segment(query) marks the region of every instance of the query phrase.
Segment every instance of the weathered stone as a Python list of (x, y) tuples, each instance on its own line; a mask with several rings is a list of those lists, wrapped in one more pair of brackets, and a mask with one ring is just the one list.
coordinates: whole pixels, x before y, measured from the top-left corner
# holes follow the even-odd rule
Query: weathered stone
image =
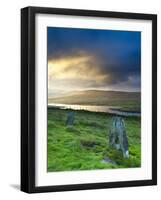
[(69, 112), (67, 116), (66, 126), (73, 126), (74, 122), (74, 112)]
[(109, 135), (109, 144), (110, 146), (116, 148), (114, 149), (121, 150), (123, 154), (124, 159), (125, 158), (129, 158), (128, 143), (128, 139), (127, 137), (125, 124), (123, 118), (119, 117), (113, 117), (113, 120)]
[(101, 162), (101, 163), (106, 164), (110, 164), (117, 165), (117, 163), (109, 158), (108, 157), (104, 158)]

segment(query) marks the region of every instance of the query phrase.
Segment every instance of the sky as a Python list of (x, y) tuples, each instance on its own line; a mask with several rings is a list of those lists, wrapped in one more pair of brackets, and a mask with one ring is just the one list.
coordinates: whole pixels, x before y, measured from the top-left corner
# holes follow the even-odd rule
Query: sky
[(58, 95), (65, 92), (69, 92), (81, 90), (106, 90), (129, 91), (140, 91), (141, 65), (141, 32), (109, 30), (85, 29), (48, 27), (47, 32), (48, 77), (48, 87), (49, 95), (52, 94)]

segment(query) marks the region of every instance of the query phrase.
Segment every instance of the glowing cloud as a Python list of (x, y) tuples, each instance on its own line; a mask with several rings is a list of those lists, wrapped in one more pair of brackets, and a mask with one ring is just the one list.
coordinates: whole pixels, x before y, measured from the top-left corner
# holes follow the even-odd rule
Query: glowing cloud
[(124, 31), (102, 30), (67, 28), (61, 28), (49, 27), (48, 30), (48, 89), (52, 91), (70, 91), (74, 90), (99, 89), (123, 90), (136, 91), (140, 90), (141, 62), (141, 32)]
[[(101, 72), (100, 67), (101, 64), (99, 60), (96, 56), (88, 55), (84, 53), (82, 54), (74, 56), (68, 56), (64, 58), (52, 59), (48, 61), (48, 76), (49, 88), (52, 88), (58, 84), (58, 82), (65, 83), (66, 85), (70, 85), (70, 87), (73, 87), (73, 83), (75, 80), (75, 86), (81, 87), (82, 84), (83, 88), (85, 86), (99, 85), (103, 83), (108, 78), (108, 74), (105, 74)], [(65, 84), (61, 85), (64, 86), (64, 85)]]

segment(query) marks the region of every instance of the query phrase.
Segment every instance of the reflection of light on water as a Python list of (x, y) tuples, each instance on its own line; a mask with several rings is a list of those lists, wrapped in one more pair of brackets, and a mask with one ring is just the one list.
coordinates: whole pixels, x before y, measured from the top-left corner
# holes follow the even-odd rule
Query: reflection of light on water
[(47, 105), (50, 107), (57, 107), (63, 109), (68, 109), (79, 110), (83, 110), (97, 112), (103, 112), (107, 113), (120, 115), (125, 116), (140, 116), (142, 115), (138, 112), (133, 112), (119, 111), (120, 107), (114, 106), (103, 106), (87, 105), (74, 105), (70, 104), (72, 105), (66, 104), (55, 104), (51, 103)]

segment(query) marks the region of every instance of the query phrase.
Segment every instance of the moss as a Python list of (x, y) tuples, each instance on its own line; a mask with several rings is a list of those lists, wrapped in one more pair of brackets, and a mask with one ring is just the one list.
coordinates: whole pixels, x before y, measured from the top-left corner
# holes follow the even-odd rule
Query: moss
[[(141, 124), (140, 122), (140, 118), (136, 117), (126, 117), (125, 120), (127, 131), (129, 143), (129, 151), (130, 155), (129, 159), (124, 159), (121, 152), (118, 151), (109, 147), (108, 139), (112, 116), (104, 113), (97, 113), (85, 111), (77, 111), (74, 121), (74, 126), (68, 127), (65, 126), (66, 118), (68, 110), (54, 109), (48, 109), (48, 156), (47, 154), (48, 162), (48, 172), (60, 171), (83, 170), (123, 168), (136, 167), (140, 167), (141, 163), (141, 145), (140, 128)], [(107, 157), (116, 162), (117, 166), (110, 163), (102, 163), (101, 161)]]

